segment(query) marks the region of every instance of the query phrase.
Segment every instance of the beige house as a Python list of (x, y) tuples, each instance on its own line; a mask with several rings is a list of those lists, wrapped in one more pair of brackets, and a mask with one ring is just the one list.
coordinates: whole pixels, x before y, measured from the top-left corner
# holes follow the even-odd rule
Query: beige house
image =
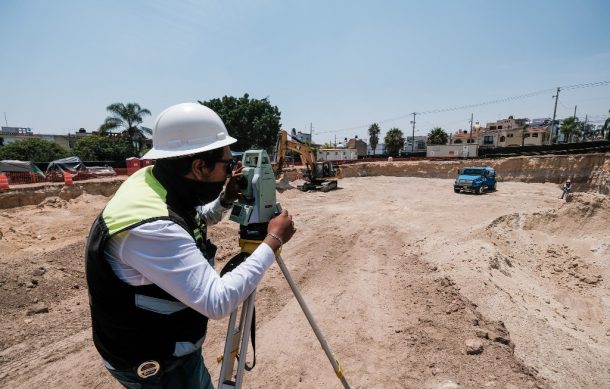
[(478, 140), (479, 145), (486, 147), (515, 147), (535, 145), (543, 145), (550, 144), (550, 128), (547, 126), (531, 126), (529, 119), (524, 118), (516, 119), (509, 115), (509, 118), (490, 123), (483, 129), (479, 135)]
[(449, 144), (465, 144), (478, 143), (478, 139), (480, 132), (480, 128), (473, 128), (472, 135), (469, 131), (460, 129), (450, 136)]

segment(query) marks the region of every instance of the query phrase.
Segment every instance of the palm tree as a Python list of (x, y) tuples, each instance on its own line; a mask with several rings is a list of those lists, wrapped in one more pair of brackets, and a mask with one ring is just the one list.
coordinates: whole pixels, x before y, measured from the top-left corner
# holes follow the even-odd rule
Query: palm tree
[(378, 134), (379, 136), (380, 130), (378, 123), (374, 123), (369, 127), (368, 131), (369, 135), (369, 142), (373, 151), (373, 155), (375, 155), (375, 151), (376, 147), (378, 144), (379, 139)]
[(111, 115), (106, 118), (104, 122), (99, 128), (100, 134), (105, 134), (118, 128), (124, 128), (122, 132), (123, 136), (129, 140), (134, 152), (137, 154), (141, 149), (144, 143), (145, 134), (152, 135), (152, 129), (145, 127), (139, 125), (143, 122), (143, 116), (152, 114), (148, 109), (142, 108), (138, 103), (113, 103), (106, 108)]
[(432, 129), (428, 135), (427, 138), (427, 143), (430, 145), (443, 145), (447, 144), (449, 136), (448, 135), (442, 128), (438, 127)]
[(563, 120), (561, 125), (560, 130), (565, 137), (567, 142), (571, 142), (572, 138), (576, 136), (580, 135), (580, 127), (579, 122), (577, 118), (572, 116), (567, 118)]
[(404, 146), (405, 140), (403, 134), (401, 130), (397, 128), (391, 128), (386, 134), (384, 140), (386, 147), (386, 152), (391, 155), (398, 156), (400, 151)]

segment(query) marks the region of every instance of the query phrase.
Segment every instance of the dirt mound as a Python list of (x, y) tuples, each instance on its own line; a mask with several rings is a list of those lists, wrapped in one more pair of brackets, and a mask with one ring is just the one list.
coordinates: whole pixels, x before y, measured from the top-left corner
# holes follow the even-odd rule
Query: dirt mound
[(500, 228), (544, 231), (549, 233), (564, 234), (568, 236), (595, 235), (610, 233), (610, 223), (606, 222), (610, 219), (610, 197), (592, 193), (575, 193), (571, 195), (570, 201), (559, 207), (529, 214), (515, 213), (498, 217), (489, 224), (488, 229)]
[(281, 193), (287, 190), (294, 189), (297, 187), (295, 186), (290, 183), (291, 179), (295, 179), (292, 177), (288, 176), (290, 175), (282, 174), (280, 178), (276, 181), (276, 187), (277, 191)]

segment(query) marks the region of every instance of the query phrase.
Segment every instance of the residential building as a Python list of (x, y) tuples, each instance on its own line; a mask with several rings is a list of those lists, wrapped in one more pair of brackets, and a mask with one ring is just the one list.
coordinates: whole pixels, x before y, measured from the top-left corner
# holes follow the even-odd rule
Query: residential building
[(403, 147), (402, 152), (406, 154), (413, 152), (417, 153), (418, 152), (426, 152), (427, 140), (427, 136), (415, 136), (415, 141), (413, 146), (413, 137), (409, 136), (405, 138), (405, 143)]
[(356, 149), (357, 155), (358, 158), (366, 157), (367, 153), (368, 146), (367, 143), (355, 136), (355, 138), (350, 139), (347, 143), (347, 148), (350, 149)]
[(460, 129), (450, 136), (449, 144), (469, 144), (478, 142), (478, 138), (480, 134), (480, 128), (473, 128), (472, 131), (464, 130)]
[(84, 128), (79, 129), (75, 134), (60, 135), (46, 134), (35, 134), (30, 127), (0, 127), (0, 146), (7, 145), (14, 142), (29, 139), (40, 139), (55, 143), (65, 148), (69, 149), (73, 148), (78, 140), (83, 137), (93, 135), (87, 132)]
[(312, 139), (311, 134), (309, 133), (304, 133), (293, 128), (291, 131), (291, 137), (303, 143), (311, 143)]
[(0, 129), (0, 146), (2, 146), (22, 140), (29, 139), (33, 138), (34, 136), (32, 129), (28, 127), (16, 127), (2, 126)]
[(486, 127), (480, 132), (478, 141), (476, 142), (482, 147), (497, 147), (520, 146), (522, 145), (523, 136), (522, 135), (524, 127), (529, 123), (529, 119), (524, 118), (514, 119), (513, 116), (509, 116), (509, 118), (487, 123)]
[(511, 116), (507, 119), (503, 119), (496, 122), (488, 123), (486, 127), (479, 136), (479, 144), (483, 147), (516, 147), (532, 145), (546, 145), (551, 143), (550, 126), (551, 119), (536, 119), (530, 120), (525, 118), (519, 119), (515, 119)]

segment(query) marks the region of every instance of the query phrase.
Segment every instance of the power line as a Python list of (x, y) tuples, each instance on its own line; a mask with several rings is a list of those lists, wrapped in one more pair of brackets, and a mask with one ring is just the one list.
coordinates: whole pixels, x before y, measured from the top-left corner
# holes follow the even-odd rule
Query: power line
[[(429, 111), (414, 112), (419, 115), (423, 115), (437, 113), (441, 113), (473, 108), (507, 102), (524, 99), (557, 91), (555, 87), (524, 94), (497, 99), (484, 102), (459, 106), (428, 110)], [(603, 81), (577, 84), (562, 86), (558, 87), (562, 90), (569, 90), (594, 87), (610, 85), (610, 80), (608, 81)], [(346, 128), (316, 132), (316, 135), (331, 133), (336, 133), (355, 130), (365, 128), (369, 126), (368, 124)], [(413, 115), (413, 112), (392, 118), (375, 121), (377, 123), (385, 123), (407, 118)]]

